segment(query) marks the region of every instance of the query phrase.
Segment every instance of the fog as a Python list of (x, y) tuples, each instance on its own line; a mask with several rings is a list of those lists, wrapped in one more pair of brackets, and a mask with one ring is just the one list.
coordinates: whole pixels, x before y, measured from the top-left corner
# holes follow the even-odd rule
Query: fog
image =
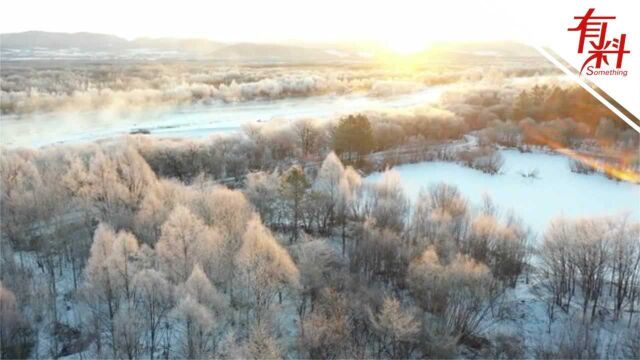
[(63, 142), (83, 142), (126, 134), (135, 129), (149, 130), (153, 135), (198, 138), (206, 137), (214, 133), (236, 131), (244, 124), (276, 120), (284, 120), (310, 117), (319, 118), (332, 118), (346, 113), (377, 109), (390, 109), (431, 103), (437, 100), (445, 87), (435, 86), (401, 97), (371, 97), (359, 94), (353, 94), (341, 96), (329, 95), (303, 98), (283, 99), (268, 101), (264, 100), (236, 103), (217, 102), (209, 105), (202, 104), (178, 107), (161, 107), (124, 113), (109, 111), (93, 111), (77, 113), (66, 113), (62, 112), (32, 115), (27, 120), (15, 116), (4, 119), (2, 137), (4, 145), (34, 147)]
[(360, 67), (301, 67), (297, 66), (279, 67), (229, 67), (200, 64), (113, 64), (106, 65), (76, 64), (41, 68), (32, 66), (27, 63), (3, 65), (2, 81), (0, 97), (1, 103), (0, 109), (3, 114), (28, 114), (37, 112), (106, 110), (111, 111), (126, 111), (158, 106), (172, 106), (186, 104), (208, 104), (218, 102), (241, 102), (261, 99), (265, 100), (333, 94), (365, 93), (374, 96), (386, 96), (413, 92), (426, 85), (454, 82), (474, 75), (474, 69), (454, 69), (444, 74), (437, 68), (414, 71), (403, 71), (366, 66)]
[(539, 76), (537, 71), (545, 73), (544, 69), (501, 68), (483, 72), (475, 68), (441, 69), (434, 68), (412, 71), (365, 66), (359, 67), (198, 67), (184, 64), (164, 65), (120, 65), (78, 66), (71, 69), (43, 69), (27, 67), (11, 67), (2, 74), (2, 143), (6, 146), (36, 147), (58, 143), (83, 142), (123, 135), (138, 130), (160, 136), (202, 138), (214, 133), (236, 131), (245, 123), (305, 118), (332, 119), (352, 112), (367, 112), (371, 117), (402, 118), (419, 114), (432, 105), (454, 108), (477, 95), (496, 90), (508, 98), (518, 93), (518, 87), (535, 82), (562, 82), (558, 75)]

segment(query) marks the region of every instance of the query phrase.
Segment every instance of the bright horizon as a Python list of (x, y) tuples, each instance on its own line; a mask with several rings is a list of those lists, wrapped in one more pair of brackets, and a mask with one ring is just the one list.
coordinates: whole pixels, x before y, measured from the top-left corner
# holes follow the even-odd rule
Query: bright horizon
[(267, 2), (241, 0), (230, 3), (204, 3), (193, 0), (174, 2), (133, 1), (115, 0), (107, 4), (76, 0), (64, 0), (53, 2), (33, 0), (3, 3), (0, 19), (0, 33), (36, 30), (58, 32), (87, 32), (111, 34), (128, 39), (143, 37), (203, 38), (225, 42), (375, 42), (402, 54), (419, 51), (436, 42), (459, 41), (507, 41), (536, 42), (552, 36), (546, 25), (556, 13), (549, 10), (561, 6), (577, 7), (573, 4), (560, 4), (546, 0), (526, 5), (514, 1), (496, 0), (482, 2), (463, 0), (446, 1), (435, 5), (422, 1), (403, 0), (367, 2), (331, 0), (313, 3), (290, 0)]

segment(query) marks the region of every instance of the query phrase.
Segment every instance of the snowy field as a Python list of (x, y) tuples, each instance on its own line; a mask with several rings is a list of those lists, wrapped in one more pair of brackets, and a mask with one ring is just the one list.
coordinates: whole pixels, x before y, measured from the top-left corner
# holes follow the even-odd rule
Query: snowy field
[[(545, 153), (521, 153), (515, 150), (501, 150), (505, 162), (501, 174), (492, 176), (451, 162), (425, 162), (398, 166), (394, 168), (400, 175), (403, 188), (411, 200), (416, 199), (421, 189), (440, 182), (456, 185), (467, 199), (474, 205), (480, 205), (484, 194), (489, 194), (503, 212), (511, 209), (538, 234), (542, 234), (551, 219), (558, 216), (575, 217), (602, 215), (622, 215), (628, 213), (634, 221), (640, 221), (640, 185), (610, 180), (602, 175), (583, 175), (570, 172), (568, 163), (569, 159), (565, 156)], [(526, 173), (536, 168), (539, 173), (536, 179), (523, 177), (520, 173)], [(377, 181), (382, 173), (373, 173), (367, 177), (367, 181)]]
[(2, 145), (14, 147), (38, 147), (58, 143), (70, 143), (85, 142), (127, 134), (136, 129), (146, 129), (153, 135), (159, 136), (193, 138), (206, 137), (214, 133), (237, 131), (245, 123), (278, 119), (296, 119), (308, 117), (325, 118), (366, 110), (403, 108), (436, 102), (447, 85), (426, 88), (415, 93), (388, 97), (377, 97), (361, 94), (316, 96), (312, 97), (230, 103), (217, 102), (209, 105), (195, 105), (164, 109), (155, 109), (128, 113), (94, 112), (75, 113), (64, 112), (19, 116), (3, 116), (1, 124), (2, 130), (0, 137)]

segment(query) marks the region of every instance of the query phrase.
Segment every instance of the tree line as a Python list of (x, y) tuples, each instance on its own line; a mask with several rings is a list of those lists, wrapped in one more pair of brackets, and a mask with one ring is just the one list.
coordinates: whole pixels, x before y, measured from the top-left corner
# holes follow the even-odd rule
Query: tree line
[[(455, 187), (441, 183), (424, 190), (413, 204), (407, 199), (393, 170), (384, 173), (379, 182), (366, 182), (352, 166), (346, 166), (331, 152), (316, 171), (295, 164), (286, 169), (249, 173), (241, 190), (230, 190), (200, 175), (188, 183), (157, 176), (133, 145), (90, 152), (10, 152), (2, 157), (2, 278), (0, 316), (3, 320), (2, 351), (4, 357), (27, 357), (35, 351), (42, 356), (62, 356), (86, 350), (99, 357), (272, 358), (287, 356), (336, 358), (349, 357), (397, 358), (454, 356), (463, 348), (497, 352), (496, 346), (484, 346), (483, 328), (499, 311), (504, 292), (534, 276), (547, 288), (550, 317), (558, 310), (570, 312), (572, 301), (579, 301), (586, 320), (594, 321), (605, 308), (631, 324), (638, 301), (638, 225), (622, 220), (555, 221), (545, 232), (542, 248), (533, 247), (533, 233), (514, 214), (502, 214), (488, 197), (481, 206), (472, 206)], [(539, 251), (542, 264), (534, 267), (530, 257)]]

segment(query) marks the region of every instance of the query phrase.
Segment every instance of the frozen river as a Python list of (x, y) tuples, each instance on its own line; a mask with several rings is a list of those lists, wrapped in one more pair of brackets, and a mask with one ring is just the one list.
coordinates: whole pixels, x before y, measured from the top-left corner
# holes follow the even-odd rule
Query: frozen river
[[(456, 185), (467, 199), (474, 205), (481, 204), (483, 193), (489, 194), (504, 213), (511, 209), (540, 235), (552, 219), (557, 216), (575, 217), (605, 215), (618, 216), (629, 214), (634, 221), (640, 222), (640, 185), (609, 180), (602, 175), (583, 175), (572, 173), (568, 165), (568, 160), (565, 156), (541, 153), (523, 153), (513, 150), (506, 150), (501, 152), (505, 159), (503, 174), (493, 176), (454, 163), (444, 162), (428, 162), (398, 166), (393, 169), (399, 173), (404, 190), (412, 200), (416, 199), (421, 189), (440, 182)], [(524, 178), (519, 173), (538, 168), (539, 179)], [(374, 181), (380, 178), (380, 172), (367, 176), (367, 181)]]
[(384, 108), (402, 108), (435, 102), (447, 86), (434, 86), (414, 93), (391, 97), (373, 97), (362, 94), (316, 96), (303, 98), (289, 98), (277, 100), (230, 103), (217, 102), (209, 105), (194, 105), (175, 108), (146, 110), (128, 113), (96, 112), (73, 113), (65, 112), (25, 115), (21, 117), (11, 116), (3, 116), (0, 125), (0, 138), (3, 145), (10, 146), (38, 147), (56, 143), (75, 143), (107, 138), (126, 134), (135, 129), (145, 129), (158, 136), (195, 137), (204, 137), (217, 132), (237, 131), (245, 123), (278, 119), (295, 119), (307, 117), (328, 118), (347, 113)]

